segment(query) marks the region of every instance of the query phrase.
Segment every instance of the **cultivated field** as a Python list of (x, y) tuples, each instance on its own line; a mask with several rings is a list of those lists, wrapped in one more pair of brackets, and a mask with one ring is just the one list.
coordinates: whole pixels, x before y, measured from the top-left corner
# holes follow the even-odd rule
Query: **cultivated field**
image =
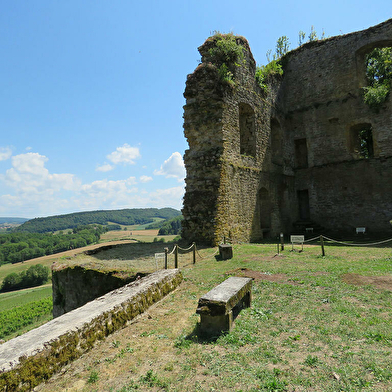
[[(152, 272), (159, 268), (164, 268), (163, 259), (155, 260), (155, 253), (163, 252), (166, 245), (172, 249), (174, 245), (161, 242), (148, 243), (156, 238), (157, 230), (139, 230), (137, 235), (130, 239), (122, 237), (129, 237), (130, 231), (113, 231), (106, 233), (101, 243), (38, 258), (15, 264), (5, 264), (0, 266), (0, 284), (4, 277), (12, 273), (19, 273), (28, 269), (31, 265), (40, 264), (50, 267), (54, 263), (64, 263), (70, 265), (82, 264), (103, 270), (111, 270), (116, 269), (127, 273)], [(44, 286), (7, 293), (0, 293), (0, 339), (8, 340), (46, 322), (52, 318), (52, 289), (51, 283)], [(96, 249), (108, 245), (122, 245), (90, 256), (84, 255), (85, 251)], [(159, 236), (168, 242), (176, 236)], [(169, 256), (169, 266), (174, 264), (173, 256)], [(190, 256), (180, 258), (183, 263), (188, 261)]]
[[(182, 269), (184, 280), (180, 287), (127, 327), (97, 344), (95, 348), (37, 389), (37, 391), (159, 391), (335, 391), (392, 391), (391, 353), (392, 349), (392, 285), (391, 248), (367, 248), (334, 246), (326, 244), (326, 257), (321, 257), (319, 246), (306, 246), (303, 253), (285, 251), (280, 255), (276, 255), (276, 245), (234, 245), (234, 259), (219, 262), (215, 257), (215, 249), (202, 249), (196, 265), (184, 263)], [(231, 275), (254, 277), (252, 308), (242, 310), (236, 321), (234, 331), (206, 341), (198, 332), (198, 317), (195, 313), (198, 298)]]

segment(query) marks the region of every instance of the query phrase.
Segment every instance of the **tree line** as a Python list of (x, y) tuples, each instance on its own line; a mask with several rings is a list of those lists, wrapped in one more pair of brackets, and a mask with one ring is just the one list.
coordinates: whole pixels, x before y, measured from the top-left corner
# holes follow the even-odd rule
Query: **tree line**
[(30, 267), (26, 270), (19, 273), (10, 273), (4, 278), (0, 288), (0, 291), (4, 292), (18, 290), (33, 287), (39, 286), (47, 282), (49, 278), (50, 272), (49, 268), (40, 264), (38, 264)]
[(183, 220), (183, 216), (181, 215), (164, 222), (159, 230), (158, 235), (176, 235), (181, 233), (181, 221)]
[(180, 211), (170, 208), (147, 208), (143, 209), (102, 210), (98, 211), (81, 212), (42, 218), (34, 218), (24, 223), (14, 230), (19, 232), (44, 233), (76, 228), (81, 225), (89, 225), (93, 224), (106, 225), (110, 222), (122, 225), (126, 225), (145, 224), (153, 221), (153, 218), (157, 218), (170, 219), (181, 214)]
[(16, 232), (4, 234), (0, 234), (0, 265), (7, 263), (15, 263), (38, 257), (57, 253), (68, 250), (83, 247), (98, 242), (102, 233), (106, 232), (106, 228), (100, 225), (85, 226), (79, 226), (65, 233), (55, 234), (51, 234)]

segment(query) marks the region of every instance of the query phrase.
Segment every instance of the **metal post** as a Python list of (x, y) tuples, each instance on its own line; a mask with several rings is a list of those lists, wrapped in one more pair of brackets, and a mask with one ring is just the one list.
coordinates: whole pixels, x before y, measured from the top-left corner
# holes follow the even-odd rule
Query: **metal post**
[(177, 270), (178, 266), (178, 245), (175, 245), (175, 267)]
[(196, 262), (196, 244), (197, 243), (193, 242), (193, 264), (197, 263)]
[(283, 251), (284, 249), (284, 237), (283, 233), (280, 233), (281, 250)]
[(322, 252), (322, 256), (325, 256), (324, 242), (323, 237), (324, 236), (320, 235), (320, 240)]
[(167, 269), (168, 261), (168, 248), (164, 248), (165, 254), (165, 264), (164, 268)]

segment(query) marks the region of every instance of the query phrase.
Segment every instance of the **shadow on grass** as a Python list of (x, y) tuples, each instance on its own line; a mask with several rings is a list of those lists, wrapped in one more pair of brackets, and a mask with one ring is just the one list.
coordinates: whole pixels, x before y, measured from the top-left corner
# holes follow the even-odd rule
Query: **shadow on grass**
[(182, 335), (177, 338), (174, 345), (177, 348), (185, 348), (189, 347), (192, 343), (203, 344), (210, 344), (215, 343), (218, 339), (220, 337), (228, 332), (222, 332), (221, 334), (212, 336), (208, 335), (202, 333), (200, 327), (200, 322), (198, 322), (194, 328), (192, 332), (186, 335)]

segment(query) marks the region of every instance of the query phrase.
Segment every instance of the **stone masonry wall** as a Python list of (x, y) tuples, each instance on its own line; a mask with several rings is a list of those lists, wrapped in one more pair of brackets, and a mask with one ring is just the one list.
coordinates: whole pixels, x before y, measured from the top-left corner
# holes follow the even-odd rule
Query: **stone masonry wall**
[(80, 266), (68, 267), (62, 265), (58, 267), (55, 264), (52, 269), (53, 305), (53, 316), (54, 318), (79, 307), (88, 302), (137, 279), (138, 277), (145, 276), (145, 274), (140, 274), (129, 276), (129, 274), (122, 275), (117, 271), (107, 271), (103, 272), (92, 269), (85, 268)]
[[(392, 19), (380, 25), (363, 31), (308, 44), (288, 54), (286, 61), (285, 73), (281, 86), (281, 109), (286, 115), (283, 124), (286, 139), (291, 141), (291, 152), (287, 158), (295, 171), (296, 183), (296, 190), (307, 189), (309, 193), (310, 219), (332, 231), (355, 232), (355, 227), (364, 226), (374, 233), (387, 236), (391, 231), (392, 205), (390, 199), (392, 170), (390, 160), (392, 156), (392, 131), (391, 120), (392, 106), (390, 97), (377, 113), (370, 109), (363, 99), (362, 87), (366, 86), (365, 73), (365, 55), (378, 46), (392, 46)], [(357, 124), (371, 124), (373, 138), (374, 158), (360, 159), (357, 153), (351, 149), (352, 128)], [(295, 140), (306, 138), (308, 158), (308, 168), (296, 168), (294, 146)]]
[[(392, 157), (392, 105), (390, 97), (377, 113), (364, 103), (362, 87), (366, 87), (365, 56), (375, 47), (392, 46), (392, 19), (364, 31), (308, 43), (289, 53), (282, 60), (284, 71), (283, 77), (269, 78), (267, 92), (262, 91), (255, 81), (255, 63), (247, 41), (242, 37), (236, 37), (236, 43), (242, 47), (245, 60), (233, 73), (233, 83), (227, 84), (220, 79), (217, 66), (210, 62), (209, 51), (216, 43), (216, 36), (209, 38), (199, 49), (203, 60), (194, 73), (188, 76), (185, 93), (184, 128), (189, 147), (184, 156), (187, 173), (183, 212), (184, 220), (183, 236), (189, 240), (217, 244), (227, 235), (235, 241), (258, 241), (264, 238), (277, 236), (279, 232), (292, 233), (298, 225), (319, 227), (329, 231), (353, 233), (358, 226), (367, 227), (369, 232), (389, 235), (392, 212), (390, 199), (392, 170), (390, 161)], [(372, 129), (374, 156), (366, 159), (361, 158), (354, 147), (355, 127), (364, 125)]]

